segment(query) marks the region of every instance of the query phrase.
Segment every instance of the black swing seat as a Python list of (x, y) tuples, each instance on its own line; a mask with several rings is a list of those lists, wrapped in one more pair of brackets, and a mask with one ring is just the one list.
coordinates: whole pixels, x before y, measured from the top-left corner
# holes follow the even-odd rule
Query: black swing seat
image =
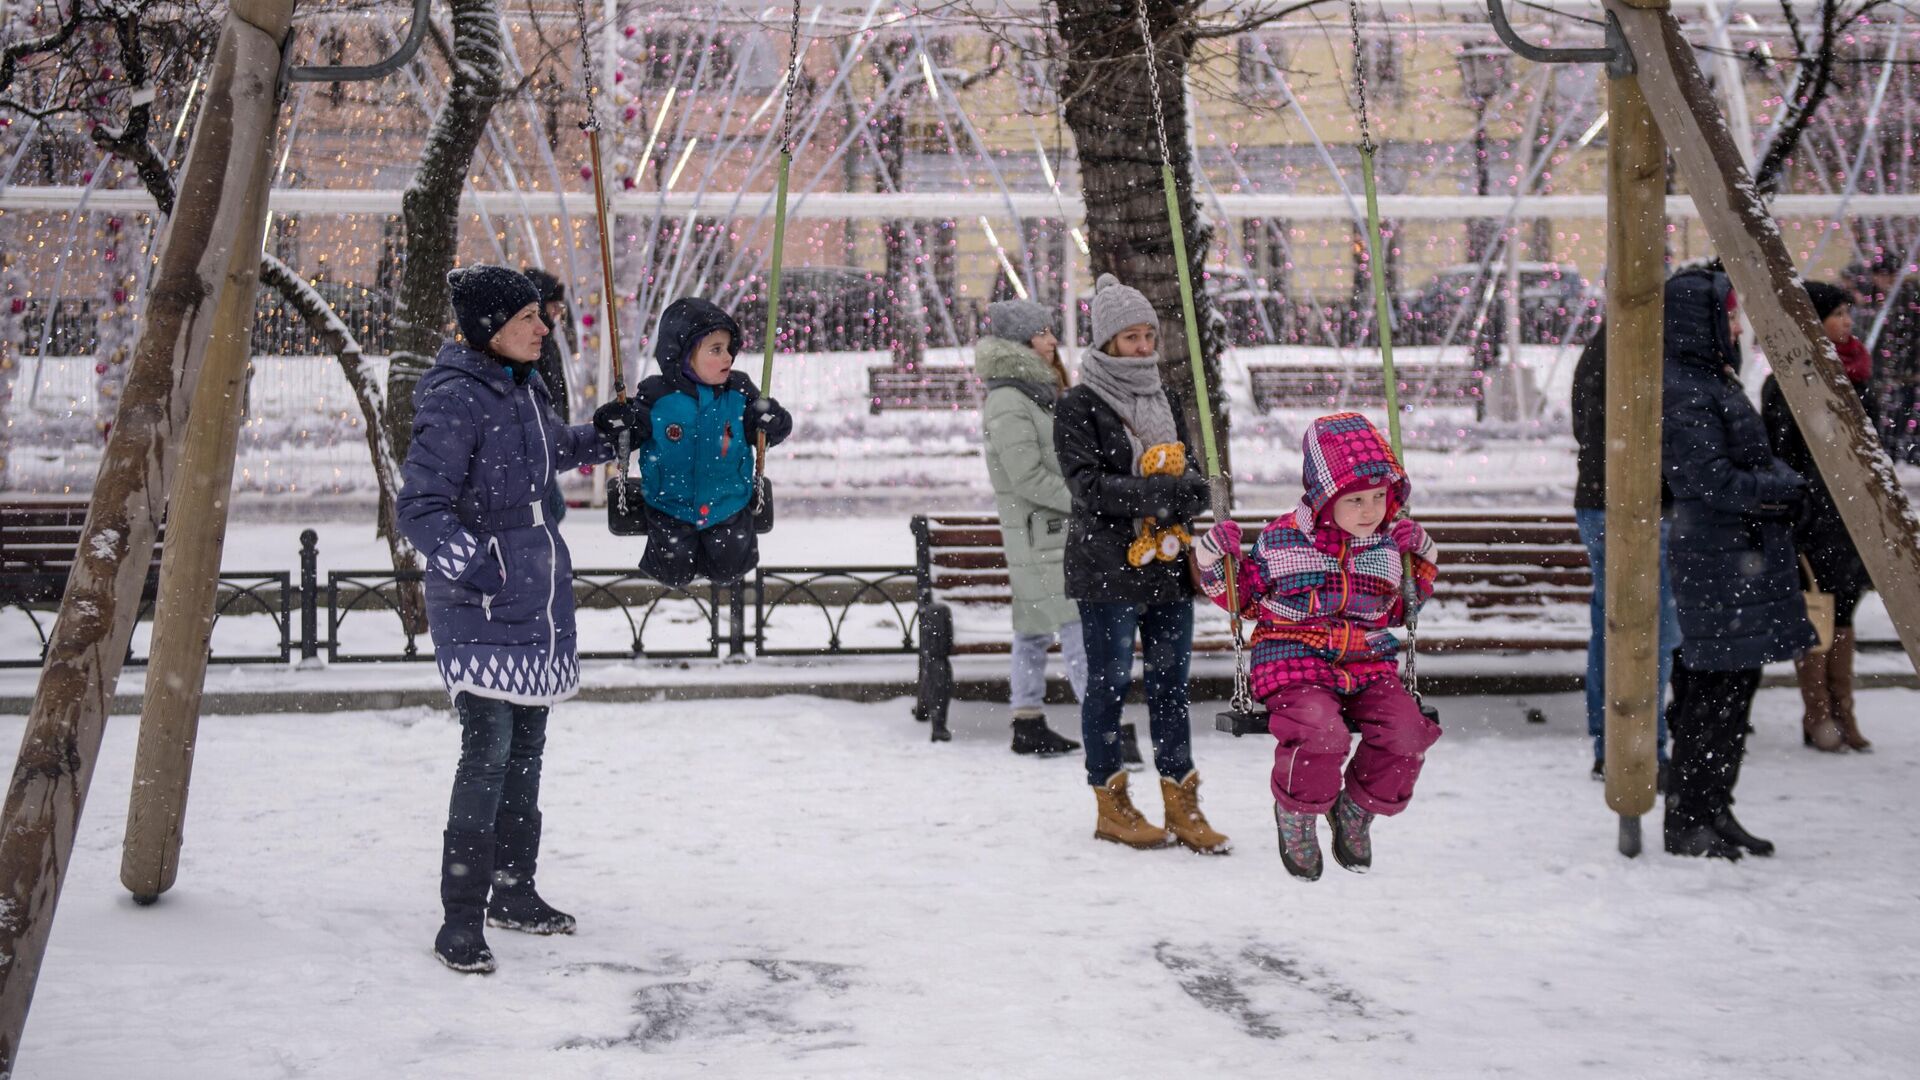
[[(618, 536), (645, 536), (648, 532), (645, 503), (638, 480), (616, 476), (609, 479), (607, 502), (608, 526), (611, 533)], [(753, 505), (754, 532), (758, 535), (764, 535), (772, 531), (775, 519), (773, 485), (768, 477), (762, 476), (759, 480), (760, 489)], [(623, 485), (625, 490), (625, 510), (622, 511), (620, 493)]]

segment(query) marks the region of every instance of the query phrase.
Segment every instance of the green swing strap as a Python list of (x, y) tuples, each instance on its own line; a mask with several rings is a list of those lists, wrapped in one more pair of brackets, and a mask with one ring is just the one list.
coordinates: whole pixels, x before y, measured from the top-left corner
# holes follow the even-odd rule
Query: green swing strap
[[(792, 159), (791, 114), (793, 95), (800, 55), (799, 35), (802, 10), (800, 0), (793, 0), (789, 44), (790, 52), (781, 105), (781, 139), (777, 171), (774, 226), (768, 282), (767, 310), (763, 336), (763, 362), (760, 392), (771, 397), (787, 216), (790, 168)], [(756, 439), (755, 482), (755, 517), (768, 517), (768, 486), (765, 476), (767, 446), (765, 433), (761, 430)]]
[[(1219, 481), (1223, 477), (1214, 429), (1210, 395), (1202, 355), (1190, 265), (1165, 119), (1155, 45), (1145, 0), (1136, 0), (1136, 21), (1145, 50), (1163, 183), (1181, 297), (1183, 319), (1207, 475), (1214, 484), (1215, 522), (1228, 520), (1232, 512)], [(1236, 577), (1240, 551), (1222, 553), (1235, 664), (1235, 672), (1231, 708), (1241, 714), (1254, 712)]]

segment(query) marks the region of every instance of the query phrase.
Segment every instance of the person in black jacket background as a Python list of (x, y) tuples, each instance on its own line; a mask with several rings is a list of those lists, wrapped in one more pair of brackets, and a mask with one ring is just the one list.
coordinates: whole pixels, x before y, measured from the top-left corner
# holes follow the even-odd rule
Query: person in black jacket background
[[(1099, 806), (1095, 837), (1137, 847), (1162, 847), (1169, 834), (1197, 852), (1226, 853), (1227, 838), (1213, 831), (1198, 809), (1198, 776), (1192, 764), (1188, 686), (1193, 630), (1193, 595), (1183, 551), (1164, 557), (1149, 553), (1143, 566), (1129, 559), (1142, 519), (1151, 518), (1160, 526), (1185, 525), (1209, 504), (1209, 486), (1187, 453), (1185, 471), (1177, 475), (1143, 475), (1143, 458), (1184, 449), (1184, 429), (1160, 382), (1157, 351), (1158, 315), (1143, 295), (1103, 273), (1091, 304), (1094, 347), (1082, 358), (1081, 383), (1061, 396), (1055, 411), (1054, 440), (1073, 505), (1064, 562), (1067, 593), (1079, 606), (1088, 663), (1088, 689), (1082, 704), (1082, 726), (1088, 776)], [(1167, 827), (1152, 826), (1133, 806), (1127, 792), (1120, 722), (1130, 684), (1136, 631), (1141, 639), (1153, 751), (1167, 810)]]
[[(1773, 451), (1808, 482), (1807, 508), (1793, 532), (1797, 550), (1808, 560), (1819, 587), (1834, 597), (1834, 637), (1828, 651), (1803, 653), (1795, 662), (1803, 702), (1803, 742), (1823, 752), (1870, 751), (1872, 744), (1859, 731), (1852, 693), (1855, 645), (1853, 615), (1871, 580), (1775, 378), (1770, 375), (1762, 389), (1762, 409)], [(1873, 371), (1872, 358), (1864, 344), (1853, 335), (1852, 296), (1839, 285), (1816, 281), (1806, 287), (1829, 340), (1834, 344), (1848, 380), (1874, 420), (1876, 412), (1869, 389)]]
[[(541, 341), (541, 354), (534, 368), (547, 386), (552, 406), (563, 424), (571, 423), (571, 406), (566, 366), (560, 343), (561, 333), (565, 331), (571, 345), (571, 326), (564, 286), (555, 276), (540, 268), (528, 267), (522, 273), (534, 286), (540, 298), (540, 315), (549, 332)], [(557, 483), (551, 488), (546, 501), (546, 511), (551, 521), (558, 522), (564, 518), (567, 509), (564, 491)]]
[(1771, 451), (1764, 423), (1740, 383), (1733, 291), (1727, 275), (1699, 268), (1679, 273), (1665, 285), (1663, 472), (1674, 496), (1669, 557), (1683, 637), (1673, 676), (1674, 697), (1667, 716), (1673, 740), (1673, 773), (1665, 807), (1664, 846), (1670, 854), (1738, 858), (1743, 851), (1771, 855), (1773, 844), (1748, 833), (1732, 815), (1732, 795), (1743, 756), (1751, 706), (1765, 663), (1794, 658), (1817, 640), (1805, 610), (1791, 529), (1805, 499), (1805, 481)]
[[(1578, 445), (1577, 474), (1574, 503), (1577, 526), (1589, 558), (1593, 581), (1590, 609), (1590, 632), (1585, 679), (1585, 705), (1594, 754), (1593, 779), (1604, 779), (1605, 666), (1604, 653), (1605, 630), (1606, 518), (1606, 337), (1603, 323), (1584, 347), (1575, 368), (1570, 405), (1573, 431)], [(1663, 698), (1670, 681), (1673, 651), (1679, 647), (1681, 635), (1667, 555), (1670, 526), (1665, 514), (1672, 502), (1672, 494), (1663, 481), (1661, 495), (1659, 614), (1658, 642), (1659, 658), (1658, 684)], [(1668, 731), (1664, 711), (1658, 719), (1657, 746), (1660, 787), (1665, 790), (1668, 771)]]

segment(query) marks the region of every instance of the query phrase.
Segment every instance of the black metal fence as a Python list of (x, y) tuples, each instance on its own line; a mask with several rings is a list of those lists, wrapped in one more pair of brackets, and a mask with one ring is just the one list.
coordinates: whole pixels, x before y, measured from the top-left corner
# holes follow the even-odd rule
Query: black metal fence
[[(917, 650), (918, 608), (914, 569), (908, 565), (849, 567), (762, 567), (742, 583), (670, 590), (635, 570), (575, 569), (573, 584), (582, 660), (910, 654)], [(422, 571), (319, 570), (318, 534), (310, 529), (302, 533), (298, 572), (221, 573), (210, 657), (213, 663), (287, 663), (325, 658), (328, 663), (420, 662), (433, 659), (431, 642), (402, 621), (401, 584), (421, 581)], [(34, 633), (30, 643), (16, 633), (1, 637), (0, 668), (40, 667), (56, 613), (54, 604), (22, 604), (0, 611), (0, 619), (24, 618)], [(146, 664), (145, 629), (152, 616), (151, 589), (139, 615), (142, 625), (127, 663)]]

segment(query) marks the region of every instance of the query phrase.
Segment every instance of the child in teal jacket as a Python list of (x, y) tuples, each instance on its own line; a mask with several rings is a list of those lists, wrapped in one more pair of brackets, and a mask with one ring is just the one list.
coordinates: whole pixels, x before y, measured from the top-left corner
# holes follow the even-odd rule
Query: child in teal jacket
[(700, 577), (722, 584), (742, 579), (758, 562), (753, 516), (756, 440), (764, 432), (769, 446), (779, 445), (792, 431), (792, 416), (770, 397), (762, 396), (746, 374), (733, 369), (743, 339), (736, 321), (719, 307), (698, 298), (681, 298), (663, 313), (654, 351), (661, 370), (638, 385), (629, 420), (638, 435), (639, 465), (649, 535), (640, 567), (662, 584), (680, 588)]

